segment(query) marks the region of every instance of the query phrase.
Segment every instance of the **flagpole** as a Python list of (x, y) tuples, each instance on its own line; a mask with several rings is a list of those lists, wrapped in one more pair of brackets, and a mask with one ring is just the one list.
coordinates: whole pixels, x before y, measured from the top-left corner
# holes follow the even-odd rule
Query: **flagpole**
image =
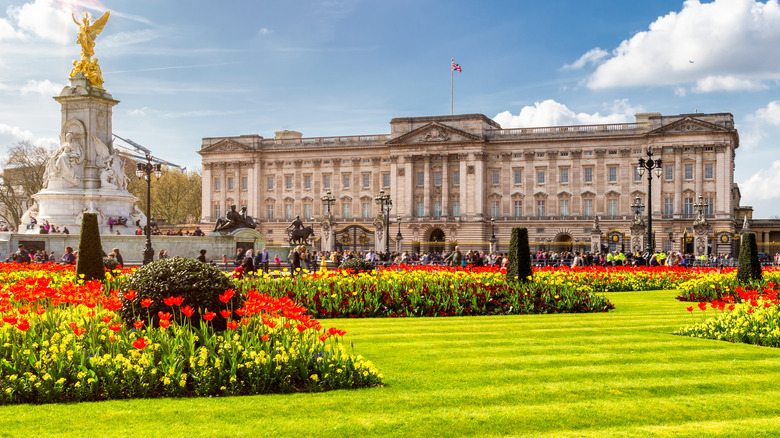
[[(451, 115), (453, 115), (453, 109), (454, 89), (454, 68), (452, 68), (452, 64), (451, 65)], [(454, 63), (454, 58), (451, 58), (451, 63)]]

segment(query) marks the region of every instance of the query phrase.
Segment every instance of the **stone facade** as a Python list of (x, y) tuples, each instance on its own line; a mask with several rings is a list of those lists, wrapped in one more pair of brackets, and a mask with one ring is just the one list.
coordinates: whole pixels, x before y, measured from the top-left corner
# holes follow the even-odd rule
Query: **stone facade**
[[(656, 246), (678, 251), (692, 245), (694, 206), (700, 194), (706, 202), (711, 252), (732, 252), (732, 243), (721, 243), (720, 236), (735, 234), (733, 187), (734, 157), (739, 141), (731, 113), (670, 115), (638, 114), (635, 123), (505, 129), (482, 114), (400, 118), (392, 119), (389, 134), (316, 138), (306, 138), (292, 131), (279, 132), (273, 140), (254, 135), (202, 139), (204, 222), (212, 222), (232, 204), (246, 205), (259, 224), (258, 229), (271, 243), (286, 243), (285, 229), (296, 214), (315, 227), (319, 244), (321, 221), (325, 212), (320, 198), (330, 190), (336, 201), (332, 208), (336, 242), (346, 249), (373, 249), (376, 244), (374, 219), (381, 213), (374, 199), (381, 189), (390, 194), (394, 204), (390, 216), (390, 246), (394, 251), (400, 224), (403, 250), (426, 251), (452, 247), (456, 242), (466, 249), (487, 249), (493, 232), (498, 240), (498, 251), (506, 250), (512, 226), (528, 227), (533, 249), (590, 250), (595, 220), (598, 216), (601, 244), (616, 249), (631, 249), (632, 200), (639, 196), (646, 206), (647, 178), (636, 173), (638, 159), (646, 156), (648, 147), (663, 162), (662, 177), (653, 179), (652, 202)], [(638, 239), (644, 247), (644, 235)]]

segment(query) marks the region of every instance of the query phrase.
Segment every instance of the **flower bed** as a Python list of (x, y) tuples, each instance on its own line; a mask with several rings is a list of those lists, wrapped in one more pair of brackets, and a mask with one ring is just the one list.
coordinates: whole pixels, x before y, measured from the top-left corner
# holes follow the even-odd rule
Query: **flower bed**
[[(719, 272), (716, 271), (703, 273), (699, 276), (679, 284), (680, 294), (677, 300), (698, 302), (703, 301), (721, 300), (724, 296), (728, 295), (735, 296), (732, 292), (741, 284), (737, 279), (737, 269), (733, 268), (729, 268)], [(780, 270), (776, 268), (764, 269), (763, 279), (750, 285), (755, 288), (763, 288), (769, 283), (780, 283)], [(739, 294), (735, 297), (739, 300)]]
[(720, 300), (714, 300), (709, 303), (701, 301), (696, 307), (691, 306), (686, 309), (691, 312), (705, 311), (710, 308), (720, 312), (717, 316), (681, 329), (674, 333), (680, 335), (776, 347), (780, 346), (780, 301), (777, 296), (780, 291), (780, 284), (770, 283), (764, 288), (735, 288), (735, 295), (725, 296)]
[(384, 270), (372, 273), (351, 274), (345, 271), (318, 272), (306, 277), (277, 277), (267, 276), (243, 279), (238, 283), (240, 288), (248, 290), (255, 289), (272, 296), (287, 297), (305, 306), (318, 318), (335, 317), (383, 317), (450, 316), (545, 313), (597, 312), (614, 308), (607, 298), (595, 295), (592, 291), (554, 279), (525, 283), (506, 282), (504, 270), (489, 268), (462, 269), (430, 266), (414, 267), (405, 266), (398, 270)]
[[(335, 328), (325, 329), (300, 306), (285, 298), (272, 298), (252, 290), (247, 291), (243, 306), (238, 309), (213, 309), (197, 321), (190, 319), (192, 309), (180, 300), (171, 303), (169, 312), (161, 312), (159, 327), (149, 327), (143, 309), (139, 309), (135, 327), (125, 328), (116, 312), (126, 300), (117, 292), (105, 293), (103, 283), (76, 284), (63, 278), (56, 288), (53, 279), (35, 270), (32, 275), (12, 281), (0, 280), (4, 286), (0, 292), (2, 320), (0, 331), (0, 403), (43, 403), (142, 397), (231, 395), (352, 388), (380, 385), (382, 377), (371, 363), (361, 357), (347, 354), (343, 344), (344, 332)], [(215, 333), (207, 322), (216, 311), (228, 312), (228, 330)]]

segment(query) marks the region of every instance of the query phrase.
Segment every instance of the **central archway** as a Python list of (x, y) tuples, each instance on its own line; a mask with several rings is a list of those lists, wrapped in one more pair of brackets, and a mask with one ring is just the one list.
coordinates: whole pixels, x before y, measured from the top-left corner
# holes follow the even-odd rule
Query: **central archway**
[(555, 237), (554, 250), (558, 252), (565, 252), (563, 251), (572, 252), (572, 237), (567, 234), (561, 234)]
[(434, 228), (430, 233), (428, 240), (428, 251), (430, 252), (443, 253), (445, 246), (445, 236), (444, 231), (438, 228)]

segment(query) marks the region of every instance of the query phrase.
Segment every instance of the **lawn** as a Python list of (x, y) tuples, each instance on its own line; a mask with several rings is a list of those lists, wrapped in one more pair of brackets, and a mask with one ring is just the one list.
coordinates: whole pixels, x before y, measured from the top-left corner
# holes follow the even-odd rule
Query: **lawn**
[(373, 361), (384, 375), (387, 387), (326, 393), (191, 399), (162, 399), (34, 406), (26, 405), (0, 407), (0, 436), (363, 436), (367, 435), (430, 436), (476, 435), (487, 436), (780, 436), (780, 350), (748, 345), (673, 336), (670, 332), (701, 317), (698, 308), (692, 317), (685, 309), (690, 304), (678, 302), (674, 291), (655, 292), (619, 292), (607, 294), (617, 308), (609, 313), (442, 318), (334, 320), (333, 325), (348, 330), (347, 340), (353, 340), (355, 351)]

